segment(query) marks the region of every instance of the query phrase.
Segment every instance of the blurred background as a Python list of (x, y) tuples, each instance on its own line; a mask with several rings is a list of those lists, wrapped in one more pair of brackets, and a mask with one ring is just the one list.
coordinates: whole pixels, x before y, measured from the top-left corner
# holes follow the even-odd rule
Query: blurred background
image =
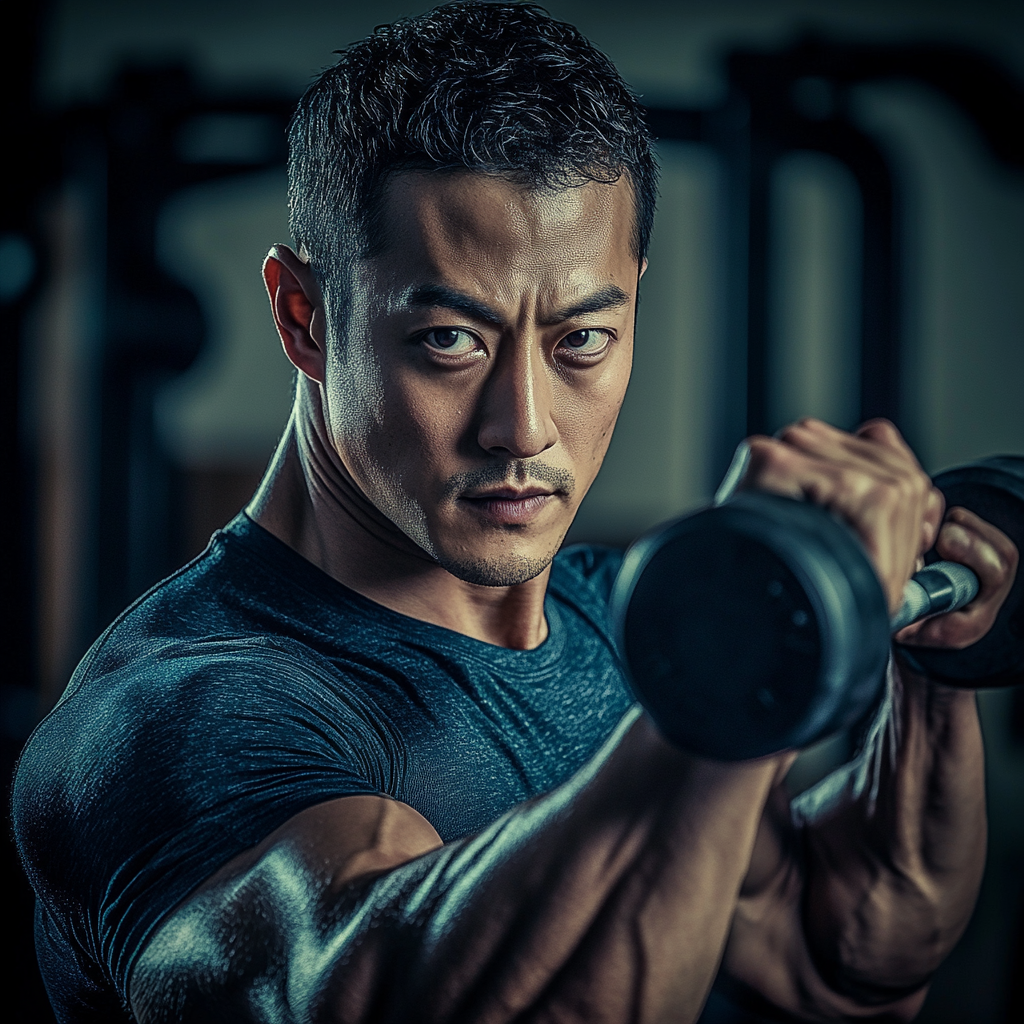
[[(739, 438), (810, 413), (847, 428), (870, 414), (893, 418), (930, 472), (986, 455), (1024, 451), (1024, 2), (1009, 0), (550, 0), (549, 11), (576, 25), (610, 56), (649, 108), (662, 168), (661, 200), (640, 312), (634, 376), (606, 465), (579, 515), (570, 538), (625, 543), (650, 525), (708, 501)], [(255, 486), (288, 414), (292, 375), (274, 331), (258, 272), (270, 243), (287, 240), (283, 132), (292, 104), (335, 50), (423, 4), (305, 0), (55, 0), (24, 4), (4, 35), (6, 167), (0, 227), (0, 314), (5, 437), (2, 726), (5, 793), (18, 750), (40, 716), (57, 700), (78, 659), (119, 609), (204, 547), (210, 533), (240, 510)], [(920, 1020), (934, 1022), (1024, 1021), (1024, 702), (1017, 693), (982, 693), (992, 837), (983, 893), (966, 937), (938, 974)], [(31, 896), (5, 836), (2, 889), (14, 950), (0, 1002), (5, 1020), (49, 1020), (31, 948)]]

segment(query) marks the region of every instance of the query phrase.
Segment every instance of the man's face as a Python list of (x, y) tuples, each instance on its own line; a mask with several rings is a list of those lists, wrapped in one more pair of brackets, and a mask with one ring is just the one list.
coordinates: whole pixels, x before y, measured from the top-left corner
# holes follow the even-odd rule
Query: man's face
[(460, 579), (499, 587), (523, 582), (543, 571), (557, 550), (605, 455), (630, 375), (638, 273), (630, 245), (634, 218), (632, 192), (624, 178), (614, 185), (595, 183), (558, 191), (526, 191), (505, 179), (476, 173), (409, 173), (393, 178), (383, 204), (385, 251), (355, 268), (349, 320), (336, 328), (344, 340), (331, 339), (324, 395), (328, 430), (345, 466), (367, 497), (411, 539)]

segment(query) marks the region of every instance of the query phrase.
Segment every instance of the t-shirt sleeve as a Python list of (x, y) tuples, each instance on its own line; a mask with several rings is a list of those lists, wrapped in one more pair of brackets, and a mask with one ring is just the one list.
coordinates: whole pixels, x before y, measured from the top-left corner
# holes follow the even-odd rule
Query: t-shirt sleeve
[(301, 809), (344, 795), (394, 792), (403, 770), (402, 750), (390, 723), (369, 700), (357, 666), (344, 673), (299, 644), (277, 638), (178, 643), (142, 657), (130, 657), (70, 692), (35, 734), (20, 764), (14, 796), (15, 825), (19, 846), (44, 909), (91, 958), (103, 965), (123, 999), (133, 963), (162, 917), (229, 859), (257, 843)]

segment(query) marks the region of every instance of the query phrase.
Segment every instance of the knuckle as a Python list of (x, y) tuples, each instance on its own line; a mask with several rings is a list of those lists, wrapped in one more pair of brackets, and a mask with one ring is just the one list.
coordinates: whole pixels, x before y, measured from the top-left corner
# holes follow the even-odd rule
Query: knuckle
[(918, 490), (916, 482), (911, 474), (897, 474), (893, 480), (891, 486), (892, 491), (895, 498), (900, 501), (908, 501), (913, 499), (917, 496)]
[(886, 418), (880, 418), (878, 421), (878, 428), (882, 436), (887, 440), (896, 443), (903, 443), (903, 439), (902, 435), (893, 422)]
[(1005, 582), (1015, 576), (1017, 568), (1017, 556), (1016, 549), (1008, 550), (1004, 548), (997, 547), (993, 545), (994, 563), (995, 561), (1000, 582)]
[(921, 471), (915, 469), (896, 473), (892, 481), (892, 494), (895, 501), (906, 504), (910, 507), (920, 509), (922, 515), (926, 515), (932, 503), (930, 493), (932, 489), (930, 479)]
[(803, 419), (785, 426), (776, 435), (779, 440), (787, 443), (791, 443), (795, 441), (805, 432), (807, 420)]
[(778, 460), (778, 445), (770, 438), (758, 436), (747, 439), (750, 455), (750, 469), (755, 469)]
[(1005, 533), (997, 530), (993, 538), (993, 545), (1000, 556), (1005, 562), (1008, 568), (1016, 569), (1019, 559), (1019, 552), (1016, 545)]
[(834, 490), (841, 500), (851, 511), (855, 509), (862, 510), (877, 504), (877, 497), (870, 481), (860, 474), (842, 470), (832, 470), (832, 477)]
[(861, 426), (858, 432), (865, 435), (878, 439), (887, 439), (898, 433), (891, 421), (883, 417), (877, 417), (865, 421)]
[(1019, 551), (1016, 545), (1008, 541), (1008, 546), (1005, 551), (1005, 555), (1008, 567), (1010, 571), (1015, 573), (1019, 565)]
[(775, 442), (773, 438), (763, 435), (752, 435), (744, 440), (752, 453), (764, 451), (775, 447)]
[(860, 473), (856, 475), (855, 482), (851, 481), (851, 489), (856, 488), (859, 497), (865, 502), (875, 507), (883, 508), (899, 504), (907, 498), (904, 486), (899, 479), (894, 479)]
[(769, 478), (787, 472), (790, 463), (789, 450), (775, 439), (763, 437), (749, 438), (750, 459), (745, 476), (746, 484), (755, 484)]

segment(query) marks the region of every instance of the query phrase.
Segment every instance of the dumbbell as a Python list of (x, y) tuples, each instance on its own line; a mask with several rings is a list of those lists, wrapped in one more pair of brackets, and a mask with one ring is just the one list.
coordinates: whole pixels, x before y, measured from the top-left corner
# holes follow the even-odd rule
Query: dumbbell
[[(641, 538), (627, 552), (614, 585), (609, 609), (611, 626), (633, 691), (669, 740), (694, 753), (723, 760), (740, 760), (805, 746), (865, 720), (880, 702), (892, 631), (919, 617), (970, 599), (973, 573), (957, 565), (942, 576), (933, 551), (905, 596), (911, 599), (891, 622), (884, 594), (867, 554), (852, 530), (819, 506), (768, 493), (743, 491), (721, 504), (672, 521)], [(960, 687), (1010, 686), (1024, 681), (1024, 577), (1021, 571), (989, 634), (960, 652), (907, 646), (901, 651), (929, 676)], [(999, 456), (942, 473), (933, 480), (950, 506), (965, 506), (1003, 531), (1024, 552), (1024, 456)]]

